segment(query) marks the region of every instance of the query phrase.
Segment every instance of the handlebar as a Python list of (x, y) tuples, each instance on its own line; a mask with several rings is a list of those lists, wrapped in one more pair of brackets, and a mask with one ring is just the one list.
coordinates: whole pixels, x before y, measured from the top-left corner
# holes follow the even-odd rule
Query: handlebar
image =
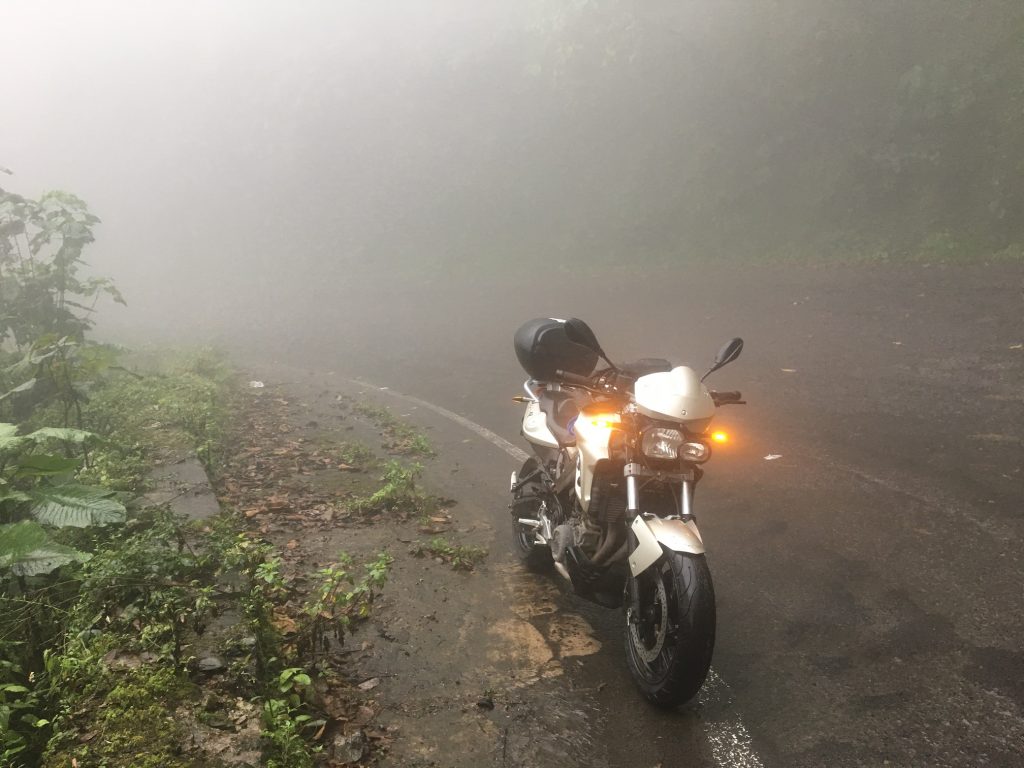
[(742, 398), (741, 391), (717, 391), (711, 390), (710, 394), (716, 406), (731, 405), (736, 405), (747, 404)]
[[(597, 392), (601, 391), (592, 378), (559, 369), (555, 371), (556, 377), (564, 383), (582, 387)], [(738, 391), (719, 391), (711, 390), (710, 394), (716, 406), (720, 407), (726, 405), (743, 405), (747, 402), (742, 399), (742, 393)]]
[(570, 372), (564, 371), (559, 369), (555, 371), (556, 377), (567, 383), (588, 387), (594, 387), (592, 380), (588, 377), (578, 375)]

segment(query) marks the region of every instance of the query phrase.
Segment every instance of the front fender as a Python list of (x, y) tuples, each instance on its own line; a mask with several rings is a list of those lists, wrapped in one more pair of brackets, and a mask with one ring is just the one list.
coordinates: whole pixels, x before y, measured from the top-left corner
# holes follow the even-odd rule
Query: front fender
[(635, 577), (655, 563), (663, 553), (663, 547), (672, 551), (693, 554), (703, 554), (705, 550), (698, 528), (694, 520), (664, 519), (651, 515), (638, 515), (630, 526), (637, 541), (637, 546), (630, 554), (628, 560), (631, 573)]

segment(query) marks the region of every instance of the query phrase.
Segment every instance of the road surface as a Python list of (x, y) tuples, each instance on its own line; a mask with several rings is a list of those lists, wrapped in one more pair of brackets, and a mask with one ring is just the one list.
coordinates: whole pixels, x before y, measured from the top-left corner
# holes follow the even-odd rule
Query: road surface
[[(517, 325), (534, 316), (580, 316), (589, 322), (614, 360), (660, 355), (701, 369), (728, 338), (742, 335), (747, 344), (739, 361), (713, 375), (714, 386), (742, 390), (751, 405), (723, 410), (720, 422), (734, 440), (713, 457), (696, 500), (719, 603), (713, 681), (700, 706), (666, 713), (648, 707), (632, 687), (623, 663), (619, 616), (562, 594), (553, 599), (559, 611), (579, 617), (592, 632), (596, 651), (563, 660), (564, 676), (545, 684), (570, 722), (552, 723), (552, 731), (587, 733), (561, 756), (561, 765), (656, 766), (1024, 766), (1024, 549), (1024, 267), (1015, 263), (978, 266), (771, 267), (609, 272), (585, 276), (557, 271), (522, 284), (447, 276), (389, 288), (372, 310), (350, 289), (267, 333), (257, 353), (264, 359), (303, 368), (319, 387), (349, 376), (376, 384), (448, 449), (432, 472), (451, 460), (460, 470), (443, 481), (449, 493), (490, 518), (493, 562), (511, 562), (504, 493), (514, 461), (509, 452), (466, 426), (466, 420), (518, 445), (519, 408), (509, 400), (523, 381), (510, 341)], [(460, 421), (395, 394), (405, 394), (460, 416)], [(498, 765), (531, 764), (506, 753)]]

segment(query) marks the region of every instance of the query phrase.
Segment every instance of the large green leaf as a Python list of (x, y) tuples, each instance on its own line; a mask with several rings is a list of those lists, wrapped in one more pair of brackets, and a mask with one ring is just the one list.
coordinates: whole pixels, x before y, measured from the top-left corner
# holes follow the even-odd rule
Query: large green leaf
[(32, 499), (30, 513), (38, 522), (59, 527), (86, 527), (92, 525), (103, 525), (125, 522), (126, 512), (124, 505), (112, 498), (112, 492), (103, 489), (75, 484), (66, 484), (52, 487), (40, 486), (28, 492)]
[(11, 501), (15, 503), (19, 503), (31, 501), (31, 498), (24, 492), (13, 487), (7, 482), (0, 480), (0, 504), (6, 501)]
[(14, 524), (0, 525), (0, 573), (7, 571), (16, 576), (34, 576), (47, 574), (59, 567), (75, 561), (84, 561), (89, 559), (89, 555), (53, 541), (41, 525), (32, 521), (22, 521)]
[(0, 423), (0, 455), (4, 455), (8, 456), (13, 454), (24, 447), (30, 442), (23, 436), (17, 436), (18, 429), (17, 425), (6, 423)]
[(0, 396), (0, 401), (2, 401), (14, 394), (31, 390), (37, 383), (37, 378), (32, 378), (12, 389)]
[(28, 476), (42, 476), (63, 474), (75, 470), (81, 462), (76, 458), (67, 458), (46, 454), (28, 454), (20, 457), (17, 462), (18, 474)]
[(37, 430), (24, 436), (30, 440), (39, 441), (46, 439), (53, 439), (80, 444), (91, 439), (100, 439), (94, 433), (83, 430), (70, 428), (50, 427), (45, 427)]

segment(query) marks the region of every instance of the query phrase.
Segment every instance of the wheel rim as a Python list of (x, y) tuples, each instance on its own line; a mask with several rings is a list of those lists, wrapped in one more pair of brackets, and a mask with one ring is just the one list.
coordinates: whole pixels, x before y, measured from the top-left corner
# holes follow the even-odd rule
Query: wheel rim
[[(514, 524), (516, 541), (524, 553), (532, 550), (538, 544), (536, 534), (532, 528), (516, 521)], [(531, 503), (528, 508), (517, 514), (517, 516), (533, 519), (539, 519), (538, 512), (543, 503), (539, 502), (535, 505)], [(515, 498), (519, 499), (526, 490), (537, 491), (532, 485), (522, 489), (516, 494)], [(524, 465), (523, 472), (527, 471), (527, 465)]]
[(628, 596), (627, 620), (629, 631), (629, 645), (641, 671), (651, 679), (662, 677), (670, 664), (673, 653), (672, 643), (667, 641), (675, 634), (675, 595), (671, 569), (668, 563), (662, 563), (661, 568), (654, 574), (643, 575), (637, 579), (631, 579), (627, 589), (635, 589), (637, 594)]

